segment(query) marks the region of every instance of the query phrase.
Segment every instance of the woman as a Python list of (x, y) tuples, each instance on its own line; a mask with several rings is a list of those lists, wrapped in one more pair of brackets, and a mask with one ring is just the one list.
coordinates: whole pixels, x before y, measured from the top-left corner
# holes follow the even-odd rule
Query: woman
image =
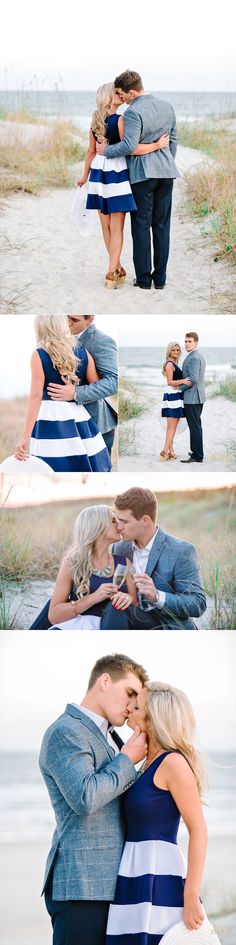
[(183, 379), (182, 371), (178, 364), (181, 353), (180, 344), (171, 342), (167, 345), (166, 358), (162, 372), (167, 381), (167, 388), (164, 394), (161, 412), (161, 419), (166, 423), (166, 434), (164, 446), (160, 453), (160, 457), (162, 461), (171, 460), (175, 460), (176, 456), (174, 449), (174, 439), (177, 429), (180, 434), (186, 427), (185, 415), (184, 410), (183, 393), (179, 388), (180, 383), (187, 386), (191, 385), (189, 378)]
[[(87, 209), (97, 209), (99, 213), (104, 241), (109, 257), (109, 269), (106, 275), (106, 287), (115, 288), (124, 282), (126, 273), (121, 264), (120, 258), (123, 244), (123, 235), (125, 214), (136, 210), (136, 205), (131, 190), (126, 159), (124, 157), (109, 159), (96, 153), (96, 142), (103, 143), (106, 139), (108, 144), (113, 144), (123, 139), (124, 133), (124, 120), (122, 116), (117, 114), (116, 110), (122, 103), (119, 93), (114, 88), (113, 83), (107, 83), (98, 89), (96, 97), (97, 110), (93, 113), (89, 141), (89, 146), (86, 157), (83, 176), (78, 182), (78, 186), (85, 184), (89, 175), (89, 188), (87, 202)], [(165, 133), (158, 141), (147, 144), (140, 144), (135, 151), (134, 155), (141, 155), (169, 146), (169, 136)]]
[(25, 421), (22, 437), (16, 448), (15, 455), (18, 460), (26, 460), (29, 454), (38, 457), (46, 463), (56, 472), (108, 471), (111, 467), (108, 451), (96, 424), (84, 406), (77, 405), (74, 401), (53, 401), (47, 391), (49, 383), (60, 384), (69, 380), (76, 384), (93, 383), (99, 379), (93, 358), (83, 347), (78, 347), (77, 353), (73, 349), (73, 338), (70, 332), (67, 317), (60, 315), (45, 315), (36, 317), (35, 324), (37, 347), (31, 358), (31, 388), (27, 404)]
[[(194, 745), (195, 721), (190, 703), (185, 694), (179, 690), (165, 684), (155, 682), (149, 684), (138, 694), (136, 706), (127, 722), (132, 729), (137, 725), (148, 736), (148, 753), (139, 777), (125, 795), (124, 808), (126, 823), (126, 840), (121, 861), (114, 904), (110, 906), (106, 941), (106, 945), (145, 945), (155, 941), (155, 945), (159, 945), (166, 931), (182, 918), (188, 929), (198, 929), (203, 922), (204, 914), (199, 896), (200, 885), (206, 849), (206, 827), (201, 808), (200, 798), (203, 776), (202, 763)], [(181, 815), (189, 833), (187, 868), (181, 851), (177, 845), (177, 835)]]
[[(118, 609), (126, 609), (132, 602), (136, 602), (136, 595), (135, 586), (131, 576), (127, 570), (130, 563), (123, 557), (111, 553), (110, 545), (119, 539), (115, 517), (110, 507), (105, 505), (84, 508), (77, 517), (75, 524), (73, 545), (69, 549), (63, 559), (58, 575), (53, 596), (48, 608), (48, 618), (52, 629), (70, 630), (87, 629), (99, 629), (102, 614), (107, 602), (112, 599), (114, 606)], [(118, 591), (113, 581), (116, 569), (119, 564), (123, 569), (123, 578), (122, 591)], [(45, 629), (45, 607), (43, 611), (30, 629)]]

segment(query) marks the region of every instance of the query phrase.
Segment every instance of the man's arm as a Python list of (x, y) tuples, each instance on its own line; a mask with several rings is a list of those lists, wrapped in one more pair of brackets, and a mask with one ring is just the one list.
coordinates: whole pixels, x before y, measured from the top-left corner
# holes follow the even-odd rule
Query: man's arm
[[(200, 360), (198, 357), (194, 356), (189, 359), (189, 360), (187, 368), (187, 376), (190, 380), (191, 382), (192, 383), (187, 386), (192, 387), (198, 383), (200, 376)], [(180, 383), (180, 386), (179, 384), (181, 390), (186, 390), (186, 385), (184, 385)]]
[[(53, 778), (70, 808), (78, 815), (85, 815), (94, 813), (103, 807), (113, 799), (120, 796), (135, 781), (137, 776), (134, 765), (138, 761), (145, 756), (146, 747), (143, 733), (132, 736), (133, 749), (128, 749), (128, 743), (123, 747), (122, 751), (96, 773), (94, 766), (94, 754), (92, 748), (83, 739), (79, 741), (72, 731), (65, 732), (55, 728), (51, 735), (47, 750), (47, 759), (45, 764), (43, 748), (40, 757), (40, 765), (42, 773)], [(128, 751), (133, 758), (134, 763), (128, 755)]]
[(101, 348), (94, 354), (94, 358), (99, 377), (97, 382), (87, 385), (77, 385), (75, 394), (77, 404), (83, 404), (102, 399), (117, 394), (118, 386), (118, 357), (116, 341), (109, 337)]
[(124, 135), (123, 140), (116, 144), (108, 145), (105, 149), (105, 157), (111, 158), (125, 156), (133, 153), (139, 143), (142, 129), (141, 117), (138, 113), (130, 108), (124, 114)]
[(177, 134), (176, 119), (174, 111), (173, 112), (173, 121), (170, 133), (170, 137), (169, 146), (173, 158), (175, 158), (177, 150)]
[(168, 613), (176, 617), (177, 625), (179, 620), (185, 619), (189, 616), (198, 617), (206, 611), (206, 599), (200, 576), (200, 569), (198, 557), (194, 545), (189, 543), (185, 545), (184, 550), (178, 554), (174, 571), (174, 576), (173, 580), (174, 590), (170, 592), (166, 591), (165, 602), (162, 612)]
[(155, 603), (155, 594), (158, 589), (158, 575), (156, 575), (156, 583), (149, 575), (137, 576), (134, 577), (134, 581), (142, 595), (141, 607), (146, 610), (145, 603), (152, 604), (152, 610), (156, 611), (157, 619), (161, 612), (176, 618), (176, 630), (182, 620), (192, 616), (199, 617), (206, 609), (206, 600), (200, 577), (200, 572), (198, 559), (195, 547), (189, 543), (186, 543), (183, 551), (178, 554), (174, 570), (172, 586), (169, 591), (159, 591), (159, 601)]

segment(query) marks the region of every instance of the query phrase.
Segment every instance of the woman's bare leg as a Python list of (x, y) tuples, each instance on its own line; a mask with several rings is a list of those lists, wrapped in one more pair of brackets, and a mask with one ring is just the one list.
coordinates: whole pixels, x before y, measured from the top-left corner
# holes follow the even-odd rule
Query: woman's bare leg
[(173, 442), (178, 422), (178, 418), (167, 418), (167, 425), (165, 443), (163, 449), (166, 452), (170, 451), (169, 450), (173, 451)]
[(122, 249), (123, 243), (123, 234), (125, 218), (125, 212), (119, 212), (111, 214), (110, 219), (110, 230), (111, 234), (110, 243), (110, 251), (109, 268), (110, 272), (115, 272), (120, 265), (120, 257)]
[(108, 256), (110, 256), (110, 250), (111, 232), (110, 225), (111, 217), (112, 216), (103, 214), (99, 211), (98, 210), (100, 219), (102, 230), (104, 242), (108, 253)]

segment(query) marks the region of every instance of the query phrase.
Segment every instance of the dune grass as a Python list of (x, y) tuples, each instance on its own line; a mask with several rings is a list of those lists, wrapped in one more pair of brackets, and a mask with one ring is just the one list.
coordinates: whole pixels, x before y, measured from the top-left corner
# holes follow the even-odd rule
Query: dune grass
[(236, 378), (232, 375), (228, 375), (219, 383), (219, 394), (230, 400), (234, 402), (236, 401)]
[(188, 207), (195, 216), (202, 219), (206, 218), (211, 226), (211, 236), (217, 249), (214, 258), (215, 263), (220, 259), (228, 260), (232, 265), (236, 265), (236, 138), (230, 122), (226, 122), (223, 126), (220, 121), (207, 126), (196, 123), (179, 124), (179, 140), (183, 145), (201, 150), (214, 159), (215, 164), (204, 165), (197, 167), (194, 173), (190, 172), (185, 174), (186, 192)]
[(0, 463), (8, 456), (14, 453), (16, 445), (20, 438), (22, 432), (25, 414), (26, 404), (26, 398), (17, 398), (13, 400), (0, 400)]
[(119, 422), (126, 421), (137, 417), (143, 414), (147, 409), (147, 403), (140, 401), (140, 390), (124, 376), (120, 372), (119, 387)]
[(84, 159), (84, 150), (78, 138), (78, 131), (70, 122), (56, 121), (52, 123), (32, 121), (35, 126), (35, 133), (28, 135), (24, 134), (26, 119), (19, 122), (12, 120), (6, 133), (0, 139), (0, 195), (20, 191), (31, 194), (37, 194), (42, 187), (70, 187), (74, 185), (75, 171), (73, 165)]
[[(213, 600), (213, 610), (209, 622), (209, 629), (236, 629), (236, 586), (234, 565), (236, 546), (235, 534), (236, 530), (235, 489), (222, 489), (211, 492), (199, 490), (189, 493), (174, 494), (170, 493), (161, 494), (159, 498), (159, 520), (161, 527), (180, 538), (195, 542), (200, 559), (201, 570), (205, 591)], [(54, 580), (64, 552), (71, 542), (74, 522), (77, 515), (83, 507), (94, 504), (94, 499), (68, 503), (62, 502), (34, 508), (3, 509), (1, 513), (1, 526), (2, 536), (0, 552), (0, 569), (2, 584), (12, 582), (12, 593), (14, 597), (14, 584), (30, 579)], [(105, 500), (95, 499), (98, 503)]]

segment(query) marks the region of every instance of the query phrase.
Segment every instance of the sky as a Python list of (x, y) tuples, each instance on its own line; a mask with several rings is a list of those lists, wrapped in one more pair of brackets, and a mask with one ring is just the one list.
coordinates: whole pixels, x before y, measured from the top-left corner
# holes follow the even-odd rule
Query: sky
[[(194, 330), (198, 332), (201, 347), (232, 347), (232, 359), (236, 357), (236, 341), (235, 318), (231, 316), (209, 315), (196, 315), (189, 317), (185, 315), (165, 315), (163, 319), (156, 315), (148, 315), (148, 332), (146, 315), (115, 315), (97, 315), (95, 322), (97, 327), (106, 333), (111, 334), (121, 346), (135, 346), (166, 347), (167, 342), (177, 335), (177, 340), (183, 345), (185, 331)], [(0, 363), (0, 397), (9, 398), (26, 394), (29, 388), (30, 380), (30, 361), (32, 352), (35, 348), (34, 323), (34, 315), (8, 315), (0, 315), (0, 334), (1, 340)]]
[[(89, 673), (97, 658), (109, 652), (122, 652), (132, 656), (144, 665), (151, 678), (168, 682), (185, 690), (192, 703), (197, 720), (198, 740), (203, 749), (236, 749), (236, 729), (235, 725), (236, 707), (235, 672), (236, 646), (236, 634), (228, 632), (192, 634), (177, 632), (171, 634), (160, 632), (149, 634), (147, 647), (147, 633), (141, 632), (131, 635), (126, 632), (109, 631), (109, 637), (103, 631), (94, 633), (91, 641), (89, 633), (53, 634), (3, 634), (0, 641), (1, 668), (0, 673), (0, 710), (1, 724), (0, 749), (37, 750), (45, 729), (64, 709), (67, 701), (80, 703), (86, 690)], [(126, 730), (122, 730), (126, 739), (129, 734)]]
[(33, 87), (54, 88), (56, 82), (68, 89), (92, 89), (127, 68), (136, 69), (143, 75), (145, 87), (155, 90), (234, 90), (236, 86), (234, 60), (234, 0), (225, 0), (223, 7), (212, 0), (199, 0), (195, 6), (187, 0), (170, 0), (167, 11), (166, 4), (158, 5), (155, 0), (150, 0), (143, 6), (134, 3), (121, 7), (104, 0), (102, 6), (94, 3), (91, 7), (78, 4), (78, 0), (68, 0), (60, 5), (54, 0), (43, 0), (36, 7), (31, 0), (10, 0), (4, 7), (1, 18), (1, 34), (3, 54), (0, 81), (1, 88), (18, 88), (24, 83)]
[(59, 501), (69, 501), (93, 498), (95, 503), (98, 496), (105, 502), (114, 496), (134, 486), (145, 487), (152, 489), (158, 493), (175, 491), (179, 493), (189, 491), (189, 504), (191, 500), (191, 491), (195, 489), (211, 490), (226, 487), (235, 487), (236, 477), (234, 472), (202, 472), (200, 479), (198, 472), (193, 472), (187, 481), (184, 475), (169, 472), (167, 483), (165, 472), (124, 472), (108, 474), (60, 474), (56, 475), (49, 472), (48, 476), (26, 473), (26, 466), (22, 462), (20, 470), (11, 474), (0, 471), (0, 507), (11, 508), (37, 505)]

